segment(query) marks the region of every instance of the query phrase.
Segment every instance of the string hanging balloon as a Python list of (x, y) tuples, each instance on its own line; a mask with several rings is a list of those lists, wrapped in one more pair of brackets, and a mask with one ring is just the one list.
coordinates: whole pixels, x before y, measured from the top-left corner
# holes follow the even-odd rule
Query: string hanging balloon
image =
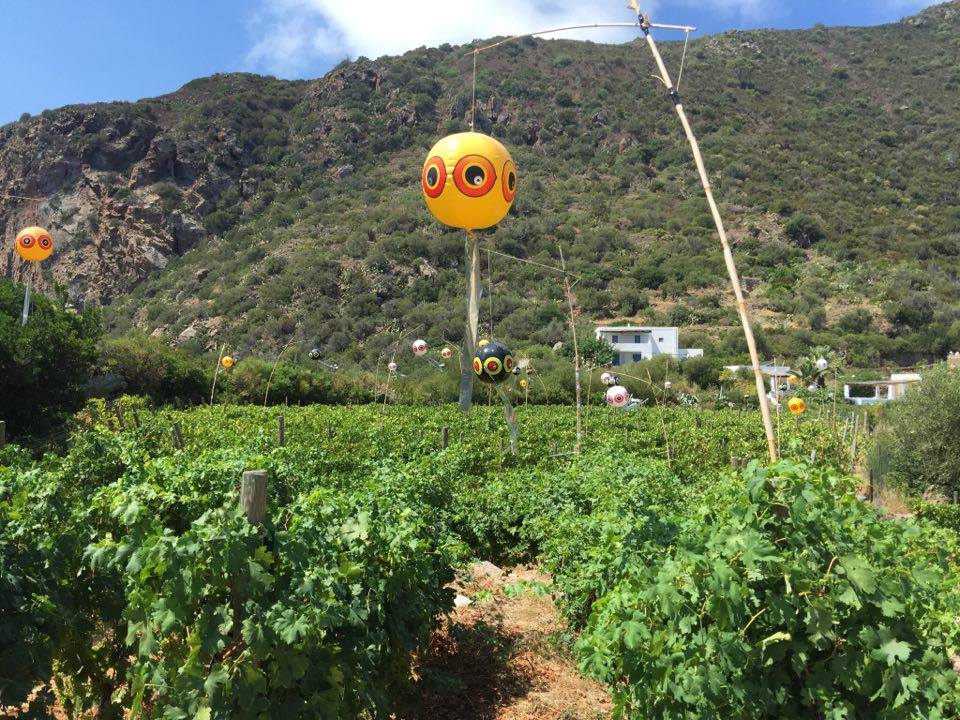
[(474, 355), (479, 319), (480, 267), (478, 232), (495, 226), (507, 215), (518, 189), (517, 171), (510, 153), (498, 140), (481, 133), (470, 131), (449, 136), (436, 143), (429, 153), (422, 169), (421, 182), (425, 202), (432, 215), (444, 225), (466, 230), (465, 252), (467, 310), (461, 363), (460, 408), (463, 413), (469, 412), (472, 402), (473, 377), (469, 364)]

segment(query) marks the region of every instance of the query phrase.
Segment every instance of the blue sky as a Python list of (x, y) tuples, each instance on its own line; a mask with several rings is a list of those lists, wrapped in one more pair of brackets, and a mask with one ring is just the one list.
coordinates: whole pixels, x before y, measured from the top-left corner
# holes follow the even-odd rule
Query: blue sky
[[(342, 58), (363, 55), (372, 57), (418, 47), (581, 22), (630, 20), (622, 0), (460, 0), (403, 0), (399, 2), (363, 2), (359, 0), (4, 0), (0, 6), (0, 42), (6, 50), (0, 68), (0, 124), (16, 119), (24, 112), (34, 113), (72, 103), (137, 99), (171, 92), (194, 78), (218, 72), (248, 71), (291, 77), (319, 77)], [(759, 27), (807, 28), (817, 23), (866, 25), (895, 21), (935, 2), (928, 0), (649, 0), (642, 4), (659, 21), (697, 24), (702, 33)], [(616, 37), (593, 34), (593, 39), (613, 41)]]

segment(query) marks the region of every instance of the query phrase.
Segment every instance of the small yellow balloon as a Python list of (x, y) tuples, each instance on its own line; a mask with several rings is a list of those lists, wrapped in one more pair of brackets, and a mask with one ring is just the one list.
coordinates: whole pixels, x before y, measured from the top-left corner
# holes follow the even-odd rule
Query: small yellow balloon
[(515, 165), (507, 149), (498, 141), (482, 133), (468, 132), (451, 135), (442, 139), (432, 148), (423, 167), (421, 179), (423, 193), (428, 208), (435, 218), (447, 225), (472, 231), (493, 227), (507, 215), (517, 191), (518, 179)]
[(40, 262), (48, 258), (52, 252), (54, 247), (52, 236), (44, 229), (36, 226), (32, 226), (21, 230), (16, 239), (16, 250), (20, 257), (25, 261), (33, 263)]
[(792, 375), (788, 377), (788, 382), (791, 384), (795, 384), (798, 382), (798, 378), (796, 376)]
[(795, 415), (799, 415), (805, 413), (805, 403), (803, 399), (798, 397), (794, 397), (788, 400), (788, 408), (791, 413)]
[(224, 368), (229, 369), (235, 364), (235, 360), (232, 356), (226, 355), (221, 360), (221, 364)]
[(523, 379), (521, 379), (519, 383), (520, 388), (522, 389), (526, 389), (528, 385), (528, 384), (527, 380)]

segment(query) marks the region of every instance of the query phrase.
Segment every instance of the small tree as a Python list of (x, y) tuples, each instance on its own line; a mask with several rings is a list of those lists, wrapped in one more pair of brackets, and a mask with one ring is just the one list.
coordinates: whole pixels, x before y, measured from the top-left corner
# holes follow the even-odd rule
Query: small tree
[(888, 406), (886, 439), (890, 470), (885, 479), (919, 494), (932, 488), (950, 496), (955, 491), (960, 491), (960, 371), (941, 365), (923, 374), (922, 384), (908, 391), (903, 399)]
[(60, 428), (68, 416), (79, 408), (84, 400), (84, 389), (96, 360), (96, 342), (101, 332), (100, 320), (93, 311), (75, 314), (56, 307), (42, 295), (34, 294), (30, 317), (27, 325), (20, 325), (24, 288), (7, 281), (0, 281), (0, 419), (5, 420), (12, 437), (30, 433), (42, 436), (50, 435)]

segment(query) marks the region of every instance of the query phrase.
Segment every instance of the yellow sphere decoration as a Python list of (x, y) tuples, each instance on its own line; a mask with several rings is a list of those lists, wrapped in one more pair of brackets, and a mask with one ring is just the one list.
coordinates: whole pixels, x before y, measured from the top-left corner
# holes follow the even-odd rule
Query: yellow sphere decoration
[(441, 140), (430, 150), (420, 178), (427, 207), (437, 220), (447, 225), (471, 231), (493, 227), (506, 216), (517, 192), (518, 180), (516, 168), (509, 152), (500, 142), (482, 133), (468, 132), (451, 135)]
[(16, 250), (20, 257), (25, 261), (33, 263), (40, 262), (48, 258), (54, 247), (51, 235), (43, 228), (33, 226), (23, 229), (16, 237)]
[(528, 385), (528, 384), (527, 380), (523, 379), (521, 379), (519, 383), (520, 388), (522, 389), (526, 389)]
[(788, 400), (788, 408), (791, 413), (795, 415), (799, 415), (804, 413), (806, 408), (804, 400), (798, 397), (794, 397)]
[(224, 368), (229, 369), (235, 364), (235, 360), (232, 356), (226, 355), (221, 360), (221, 364)]

